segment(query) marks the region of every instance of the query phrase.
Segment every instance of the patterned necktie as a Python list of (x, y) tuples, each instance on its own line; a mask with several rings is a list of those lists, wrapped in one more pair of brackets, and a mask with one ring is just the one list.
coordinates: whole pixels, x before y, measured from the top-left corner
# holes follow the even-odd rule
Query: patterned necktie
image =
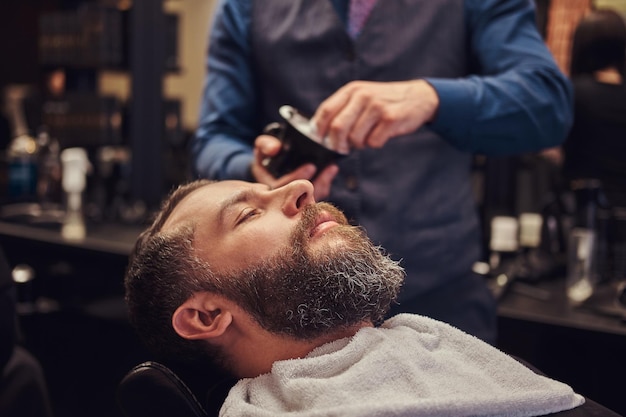
[(348, 34), (354, 39), (357, 37), (375, 4), (376, 4), (377, 0), (350, 0), (348, 20)]

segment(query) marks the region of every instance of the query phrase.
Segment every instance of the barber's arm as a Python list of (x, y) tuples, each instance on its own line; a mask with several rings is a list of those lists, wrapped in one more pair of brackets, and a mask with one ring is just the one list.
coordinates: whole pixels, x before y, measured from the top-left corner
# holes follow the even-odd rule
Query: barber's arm
[(197, 176), (216, 179), (230, 179), (253, 180), (276, 188), (297, 179), (314, 179), (316, 198), (321, 199), (329, 193), (331, 183), (338, 169), (334, 164), (317, 173), (313, 164), (304, 165), (296, 170), (279, 178), (273, 177), (262, 164), (263, 160), (279, 151), (280, 143), (276, 138), (266, 135), (256, 136), (263, 128), (257, 117), (258, 109), (256, 90), (249, 62), (251, 52), (248, 37), (251, 2), (223, 1), (217, 7), (211, 35), (207, 63), (207, 76), (205, 84), (199, 126), (192, 144), (193, 166)]
[(210, 37), (209, 51), (207, 58), (207, 72), (201, 106), (199, 124), (192, 146), (193, 166), (198, 176), (215, 179), (231, 179), (252, 180), (252, 174), (250, 170), (253, 154), (251, 145), (258, 132), (262, 129), (257, 119), (255, 110), (257, 100), (251, 70), (249, 66), (250, 47), (247, 40), (250, 15), (249, 5), (253, 2), (221, 1), (217, 7)]
[(536, 28), (534, 6), (531, 0), (466, 0), (466, 23), (471, 43), (471, 57), (475, 62), (477, 75), (457, 80), (427, 79), (435, 88), (440, 100), (437, 115), (430, 126), (455, 146), (463, 150), (488, 154), (501, 154), (535, 151), (560, 144), (565, 138), (571, 126), (573, 114), (572, 109), (573, 92), (568, 80), (560, 70)]
[(320, 133), (329, 135), (331, 142), (336, 149), (345, 151), (349, 148), (380, 147), (393, 137), (411, 132), (426, 124), (459, 149), (489, 154), (500, 154), (533, 151), (560, 144), (567, 134), (572, 122), (572, 91), (568, 80), (560, 71), (536, 28), (533, 3), (528, 0), (473, 0), (465, 2), (466, 25), (470, 46), (468, 53), (474, 65), (475, 75), (454, 79), (431, 78), (392, 83), (370, 82), (353, 82), (343, 87), (321, 104), (314, 117)]

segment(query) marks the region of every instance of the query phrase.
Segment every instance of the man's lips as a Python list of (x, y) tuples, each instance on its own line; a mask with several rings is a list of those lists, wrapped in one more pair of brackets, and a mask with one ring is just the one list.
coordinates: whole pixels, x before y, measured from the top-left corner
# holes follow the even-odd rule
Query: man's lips
[(331, 214), (327, 212), (323, 212), (317, 216), (314, 227), (311, 229), (310, 236), (311, 237), (322, 234), (331, 228), (335, 227), (339, 224)]

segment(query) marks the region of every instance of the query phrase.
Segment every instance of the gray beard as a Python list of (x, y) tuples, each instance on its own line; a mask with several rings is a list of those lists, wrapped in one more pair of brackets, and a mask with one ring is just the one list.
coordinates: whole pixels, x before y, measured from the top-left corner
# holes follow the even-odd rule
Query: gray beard
[[(235, 301), (245, 310), (266, 330), (300, 339), (314, 338), (333, 330), (367, 321), (379, 324), (382, 320), (397, 296), (405, 277), (404, 270), (377, 247), (372, 244), (360, 228), (349, 226), (342, 215), (331, 206), (322, 203), (308, 208), (301, 225), (292, 237), (292, 245), (274, 257), (257, 266), (222, 278), (226, 286), (224, 294)], [(308, 236), (317, 213), (322, 209), (333, 212), (341, 224), (328, 231), (325, 240), (333, 234), (337, 239), (330, 239), (328, 244), (312, 253), (307, 248)]]

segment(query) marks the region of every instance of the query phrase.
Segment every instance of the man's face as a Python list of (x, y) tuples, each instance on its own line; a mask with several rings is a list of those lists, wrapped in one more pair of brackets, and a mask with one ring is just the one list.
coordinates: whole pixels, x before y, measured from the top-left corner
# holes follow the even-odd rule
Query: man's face
[(342, 213), (331, 205), (314, 202), (312, 185), (306, 181), (297, 181), (275, 190), (269, 190), (266, 186), (237, 182), (227, 182), (212, 184), (195, 191), (179, 204), (164, 226), (164, 230), (190, 218), (200, 219), (196, 225), (195, 246), (201, 258), (208, 262), (223, 286), (224, 294), (250, 313), (265, 330), (290, 335), (297, 338), (308, 338), (320, 335), (333, 328), (352, 325), (365, 321), (380, 321), (399, 291), (404, 275), (400, 267), (374, 247), (360, 229), (349, 225)]
[[(194, 244), (198, 256), (209, 263), (214, 273), (218, 274), (227, 273), (258, 265), (289, 246), (292, 235), (302, 220), (304, 207), (315, 203), (312, 184), (307, 181), (295, 181), (277, 189), (271, 190), (265, 185), (236, 181), (224, 181), (208, 185), (194, 191), (180, 202), (162, 227), (163, 233), (192, 220), (196, 222)], [(322, 210), (312, 222), (307, 244), (312, 248), (319, 247), (334, 241), (324, 236), (331, 230), (340, 224), (348, 224), (341, 212)]]

